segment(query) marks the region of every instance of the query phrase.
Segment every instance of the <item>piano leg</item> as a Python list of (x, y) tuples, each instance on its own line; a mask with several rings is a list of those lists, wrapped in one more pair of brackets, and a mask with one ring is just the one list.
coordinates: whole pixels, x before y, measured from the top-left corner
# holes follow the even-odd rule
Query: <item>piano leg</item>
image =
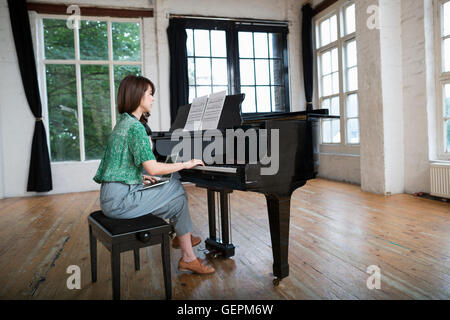
[(273, 273), (275, 277), (273, 282), (276, 287), (281, 280), (289, 275), (288, 254), (289, 234), (290, 212), (290, 202), (291, 196), (285, 196), (269, 195), (265, 194), (266, 198), (268, 211), (273, 257)]
[[(207, 189), (208, 205), (208, 212), (209, 226), (210, 238), (206, 239), (205, 244), (206, 248), (216, 256), (219, 255), (225, 258), (233, 257), (235, 253), (235, 247), (230, 241), (230, 228), (229, 221), (230, 209), (228, 205), (229, 199), (229, 195), (233, 190), (217, 190)], [(217, 239), (216, 235), (215, 204), (215, 192), (218, 192), (220, 196), (220, 217), (222, 232), (221, 239)]]
[(215, 210), (215, 192), (207, 188), (208, 213), (209, 227), (209, 229), (210, 239), (216, 241), (216, 231)]

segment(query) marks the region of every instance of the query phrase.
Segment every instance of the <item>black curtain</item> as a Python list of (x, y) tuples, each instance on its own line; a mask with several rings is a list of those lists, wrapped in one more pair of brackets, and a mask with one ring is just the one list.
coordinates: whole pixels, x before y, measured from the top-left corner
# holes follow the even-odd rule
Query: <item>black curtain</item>
[(12, 29), (21, 76), (24, 89), (30, 109), (36, 119), (31, 151), (31, 155), (28, 180), (27, 191), (31, 191), (44, 192), (52, 190), (52, 179), (49, 156), (45, 128), (42, 119), (42, 109), (39, 91), (35, 60), (34, 56), (30, 25), (27, 8), (26, 0), (8, 0), (9, 11)]
[(302, 21), (302, 43), (303, 65), (304, 82), (306, 102), (307, 102), (306, 110), (313, 110), (312, 98), (313, 96), (313, 46), (312, 31), (312, 27), (313, 9), (309, 3), (302, 7), (303, 14)]
[(179, 107), (188, 104), (188, 96), (189, 92), (187, 60), (187, 52), (186, 45), (187, 35), (185, 29), (185, 23), (183, 20), (175, 19), (171, 19), (167, 30), (170, 56), (170, 103), (171, 123), (175, 122), (176, 115)]

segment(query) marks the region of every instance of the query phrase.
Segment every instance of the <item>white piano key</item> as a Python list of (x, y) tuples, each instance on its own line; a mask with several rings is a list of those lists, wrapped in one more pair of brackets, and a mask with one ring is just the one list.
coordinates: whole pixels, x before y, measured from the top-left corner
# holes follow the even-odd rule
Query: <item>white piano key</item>
[(208, 166), (197, 166), (197, 167), (190, 168), (194, 170), (205, 171), (216, 172), (225, 173), (236, 174), (237, 172), (237, 168), (227, 167)]

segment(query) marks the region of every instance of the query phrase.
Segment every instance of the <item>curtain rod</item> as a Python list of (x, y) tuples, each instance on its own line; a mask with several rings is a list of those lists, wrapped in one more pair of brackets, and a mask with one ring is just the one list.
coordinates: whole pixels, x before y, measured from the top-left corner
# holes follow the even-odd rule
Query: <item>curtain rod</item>
[(240, 18), (216, 17), (218, 16), (197, 16), (191, 15), (171, 14), (167, 14), (167, 18), (171, 19), (172, 18), (179, 18), (194, 19), (211, 20), (232, 21), (246, 23), (262, 24), (266, 24), (288, 26), (290, 23), (290, 21), (270, 20), (260, 20), (256, 19)]

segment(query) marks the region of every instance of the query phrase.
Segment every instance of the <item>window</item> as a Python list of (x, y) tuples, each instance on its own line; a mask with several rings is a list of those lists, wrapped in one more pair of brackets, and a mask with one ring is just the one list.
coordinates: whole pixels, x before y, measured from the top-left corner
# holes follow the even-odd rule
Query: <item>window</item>
[(331, 115), (340, 116), (342, 119), (330, 119), (322, 121), (321, 130), (322, 144), (358, 146), (360, 142), (358, 97), (358, 82), (357, 49), (355, 37), (355, 4), (341, 1), (342, 5), (326, 12), (319, 17), (316, 22), (316, 52), (318, 88), (319, 106), (324, 109), (328, 109)]
[(40, 60), (42, 83), (45, 91), (44, 98), (48, 111), (50, 151), (52, 161), (81, 161), (99, 159), (103, 156), (104, 149), (109, 135), (116, 122), (115, 100), (118, 84), (128, 74), (142, 74), (141, 43), (141, 23), (139, 19), (118, 20), (106, 18), (85, 18), (80, 21), (80, 28), (69, 28), (66, 19), (53, 16), (42, 16), (40, 21), (43, 42)]
[(219, 91), (227, 90), (227, 94), (245, 93), (246, 96), (242, 106), (242, 113), (259, 113), (289, 111), (287, 57), (287, 26), (257, 26), (250, 23), (240, 23), (232, 21), (213, 21), (188, 19), (186, 28), (187, 36), (187, 41), (189, 89), (189, 103), (195, 98)]
[(438, 99), (439, 105), (437, 112), (438, 123), (437, 127), (438, 133), (437, 135), (438, 139), (438, 156), (442, 159), (449, 160), (450, 152), (450, 0), (439, 0), (438, 16), (440, 23), (436, 23), (439, 27), (437, 34), (439, 37), (437, 48), (441, 49), (437, 51), (440, 52), (438, 60), (442, 62), (437, 64), (439, 69), (437, 73), (438, 77), (438, 82), (437, 86), (438, 90), (438, 97), (442, 97), (442, 99)]

